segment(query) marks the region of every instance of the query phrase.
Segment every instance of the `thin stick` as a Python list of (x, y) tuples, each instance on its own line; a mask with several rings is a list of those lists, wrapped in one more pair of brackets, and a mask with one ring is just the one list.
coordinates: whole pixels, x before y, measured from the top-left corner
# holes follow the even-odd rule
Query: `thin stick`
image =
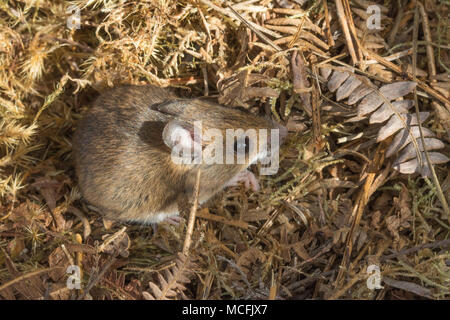
[(292, 38), (288, 45), (288, 48), (292, 48), (293, 46), (298, 40), (300, 36), (303, 26), (305, 20), (305, 16), (303, 16), (295, 34)]
[(38, 275), (58, 269), (63, 269), (63, 267), (57, 267), (59, 266), (55, 267), (52, 267), (28, 273), (20, 276), (0, 286), (0, 291), (1, 291), (12, 285), (13, 285), (19, 282)]
[(368, 168), (368, 173), (363, 187), (358, 194), (356, 204), (353, 209), (351, 217), (351, 226), (346, 239), (346, 246), (338, 274), (336, 278), (335, 285), (336, 289), (342, 282), (345, 274), (348, 270), (347, 270), (350, 263), (350, 259), (353, 248), (353, 240), (355, 232), (358, 227), (365, 208), (369, 200), (372, 193), (370, 191), (375, 179), (376, 173), (381, 166), (384, 160), (384, 152), (381, 151), (385, 149), (384, 143), (380, 143), (376, 152), (375, 158)]
[[(218, 6), (208, 0), (198, 0), (202, 3), (224, 15), (234, 19), (238, 17), (228, 10)], [(265, 33), (275, 38), (281, 38), (281, 35), (257, 24), (252, 22), (248, 22), (253, 28)]]
[(336, 292), (330, 297), (329, 296), (328, 300), (336, 300), (341, 296), (347, 292), (351, 287), (359, 281), (363, 280), (364, 278), (360, 275), (355, 275), (346, 285)]
[(344, 34), (347, 45), (348, 50), (351, 57), (354, 65), (358, 62), (355, 51), (347, 22), (345, 13), (343, 5), (341, 0), (335, 0), (336, 7), (339, 20), (340, 23)]
[[(390, 55), (388, 56), (382, 57), (387, 61), (392, 61), (412, 54), (412, 47), (411, 49), (407, 49)], [(365, 60), (365, 65), (375, 64), (378, 63), (376, 60), (367, 60), (366, 62)]]
[(204, 87), (204, 95), (206, 98), (209, 94), (208, 76), (207, 73), (206, 65), (204, 65), (201, 67), (202, 75), (203, 73)]
[(83, 237), (85, 241), (87, 238), (91, 233), (91, 229), (89, 221), (86, 217), (82, 211), (77, 208), (73, 206), (69, 206), (67, 209), (67, 211), (72, 213), (78, 217), (81, 221), (83, 225), (84, 230), (83, 233)]
[(245, 230), (249, 229), (249, 225), (247, 222), (238, 220), (232, 220), (225, 218), (227, 217), (220, 216), (213, 214), (204, 212), (203, 210), (199, 210), (195, 215), (199, 218), (213, 221), (239, 228), (245, 229)]
[(99, 247), (99, 252), (103, 252), (107, 246), (115, 240), (126, 231), (127, 227), (125, 226), (118, 231), (104, 240), (104, 242)]
[(100, 273), (95, 276), (92, 278), (90, 280), (86, 288), (83, 293), (77, 300), (83, 300), (89, 292), (99, 281), (103, 276), (111, 267), (117, 260), (117, 257), (112, 257), (108, 262), (103, 268), (100, 272)]
[(397, 0), (397, 14), (395, 19), (394, 24), (392, 28), (387, 41), (390, 46), (392, 46), (393, 43), (398, 32), (403, 15), (404, 14), (404, 10), (402, 9), (401, 0)]
[(330, 20), (328, 11), (327, 0), (323, 0), (324, 13), (325, 17), (326, 27), (326, 33), (328, 45), (331, 47), (335, 45), (335, 43), (331, 33)]
[(357, 34), (353, 19), (352, 14), (351, 8), (348, 0), (342, 0), (343, 2), (345, 12), (347, 19), (348, 26), (351, 33), (352, 39), (354, 41), (353, 43), (356, 49), (355, 53), (356, 53), (358, 64), (362, 59), (362, 52), (360, 48), (361, 47)]
[(192, 235), (194, 227), (195, 218), (197, 210), (198, 204), (199, 187), (200, 183), (201, 169), (198, 169), (196, 178), (196, 182), (194, 192), (194, 199), (190, 212), (187, 229), (186, 235), (185, 239), (182, 254), (183, 252), (183, 255), (187, 256), (188, 251), (192, 241)]
[[(83, 280), (83, 265), (82, 267), (83, 254), (81, 251), (77, 251), (75, 257), (76, 255), (76, 263), (79, 268), (80, 271), (79, 276), (80, 282), (82, 278)], [(75, 236), (76, 242), (81, 245), (82, 245), (82, 239), (81, 235), (77, 233)], [(78, 292), (81, 293), (81, 292), (82, 291)]]
[(412, 73), (405, 72), (398, 66), (375, 53), (368, 50), (362, 47), (364, 54), (371, 59), (374, 59), (384, 66), (394, 71), (399, 74), (404, 74), (411, 80), (416, 82), (418, 86), (431, 96), (443, 103), (446, 108), (450, 110), (450, 100), (449, 100), (438, 92), (420, 80), (415, 78)]
[(235, 10), (230, 6), (228, 8), (232, 11), (237, 18), (256, 34), (259, 38), (278, 51), (282, 51), (281, 47), (278, 46), (274, 43), (258, 30), (253, 26), (255, 25), (249, 22), (245, 19)]
[(432, 41), (428, 17), (424, 7), (423, 4), (418, 1), (415, 3), (417, 3), (422, 20), (422, 26), (424, 34), (425, 39), (427, 42), (426, 46), (427, 60), (428, 66), (429, 78), (431, 82), (437, 81), (433, 78), (436, 76), (436, 70), (434, 54), (433, 49), (431, 43)]
[[(417, 90), (415, 87), (414, 92), (415, 109), (419, 127), (420, 137), (424, 151), (424, 152), (428, 167), (431, 172), (433, 181), (436, 188), (437, 195), (440, 201), (446, 216), (450, 223), (450, 210), (444, 195), (437, 176), (427, 150), (425, 142), (421, 123), (419, 117), (419, 110), (417, 94)], [(417, 52), (418, 23), (419, 17), (419, 11), (420, 7), (419, 2), (415, 2), (419, 5), (416, 5), (414, 20), (413, 39), (413, 54), (412, 58), (413, 68), (413, 81), (416, 81), (416, 74)], [(420, 148), (418, 151), (418, 158), (420, 155)], [(419, 165), (422, 166), (422, 164)]]
[(381, 262), (401, 256), (410, 254), (426, 248), (429, 249), (440, 247), (443, 248), (450, 247), (450, 239), (446, 239), (444, 240), (443, 240), (431, 243), (427, 243), (410, 248), (406, 249), (402, 249), (402, 250), (396, 253), (391, 254), (380, 257), (380, 262)]
[(71, 255), (68, 251), (64, 244), (61, 244), (61, 248), (66, 256), (70, 264), (70, 265), (74, 265), (74, 261), (72, 256)]

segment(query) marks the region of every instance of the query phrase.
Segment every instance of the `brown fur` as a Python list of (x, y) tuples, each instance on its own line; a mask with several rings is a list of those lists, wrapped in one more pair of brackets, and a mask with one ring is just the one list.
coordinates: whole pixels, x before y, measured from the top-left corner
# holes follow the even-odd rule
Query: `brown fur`
[[(177, 210), (177, 202), (181, 194), (190, 197), (193, 190), (197, 167), (202, 169), (200, 188), (200, 200), (204, 201), (223, 188), (226, 183), (239, 172), (246, 169), (249, 164), (237, 165), (208, 165), (204, 164), (194, 165), (176, 165), (171, 160), (171, 149), (167, 147), (162, 138), (162, 131), (166, 123), (173, 118), (192, 123), (196, 120), (202, 120), (204, 129), (211, 128), (225, 129), (274, 128), (273, 124), (269, 121), (241, 111), (224, 107), (201, 99), (179, 99), (169, 90), (149, 85), (145, 86), (135, 86), (127, 85), (112, 89), (102, 94), (95, 102), (93, 106), (81, 121), (75, 134), (73, 144), (76, 171), (80, 188), (84, 198), (110, 218), (124, 220), (132, 220), (144, 222), (157, 213)], [(177, 103), (166, 103), (170, 101)]]

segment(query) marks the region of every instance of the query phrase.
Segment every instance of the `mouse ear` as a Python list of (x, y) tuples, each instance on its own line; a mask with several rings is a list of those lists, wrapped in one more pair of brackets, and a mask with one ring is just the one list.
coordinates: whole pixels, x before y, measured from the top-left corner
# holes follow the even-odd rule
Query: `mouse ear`
[(170, 120), (165, 126), (163, 131), (162, 136), (164, 142), (170, 149), (174, 149), (176, 147), (179, 149), (191, 150), (195, 150), (197, 148), (201, 148), (201, 127), (195, 126), (187, 122), (182, 121), (178, 120)]
[(187, 99), (178, 99), (174, 100), (171, 100), (167, 101), (157, 104), (151, 105), (151, 109), (159, 112), (166, 115), (173, 116), (178, 116), (182, 113), (185, 108), (187, 103)]

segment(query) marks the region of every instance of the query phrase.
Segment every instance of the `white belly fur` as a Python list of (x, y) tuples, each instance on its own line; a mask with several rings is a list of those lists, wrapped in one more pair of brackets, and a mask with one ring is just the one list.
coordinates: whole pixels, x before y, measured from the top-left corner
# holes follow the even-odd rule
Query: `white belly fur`
[(159, 223), (163, 221), (167, 218), (180, 215), (178, 211), (173, 211), (175, 212), (162, 212), (155, 214), (148, 215), (142, 218), (126, 219), (130, 222), (131, 222), (148, 225), (148, 224)]
[[(168, 218), (176, 216), (179, 216), (179, 211), (177, 210), (172, 210), (174, 211), (165, 212), (161, 212), (154, 214), (150, 214), (142, 218), (128, 219), (126, 219), (130, 222), (131, 222), (148, 225), (149, 224), (156, 223), (156, 224), (161, 222)], [(201, 205), (209, 199), (205, 199), (200, 201), (199, 200), (199, 205)]]

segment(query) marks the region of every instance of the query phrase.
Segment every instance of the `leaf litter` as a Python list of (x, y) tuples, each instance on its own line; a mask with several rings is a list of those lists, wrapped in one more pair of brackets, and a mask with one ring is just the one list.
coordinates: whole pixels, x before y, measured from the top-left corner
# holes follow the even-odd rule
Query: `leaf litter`
[[(449, 102), (449, 53), (443, 36), (448, 28), (448, 4), (430, 0), (424, 9), (417, 7), (422, 20), (414, 20), (415, 1), (408, 1), (403, 9), (394, 2), (376, 4), (381, 8), (382, 30), (368, 30), (366, 9), (371, 3), (364, 1), (275, 1), (257, 0), (225, 4), (217, 0), (141, 2), (106, 0), (81, 0), (72, 2), (80, 9), (80, 29), (67, 29), (66, 1), (4, 2), (0, 7), (0, 232), (0, 296), (4, 299), (435, 299), (450, 298), (449, 217), (425, 159), (430, 157), (445, 199), (449, 200), (448, 142)], [(106, 222), (79, 196), (71, 160), (71, 138), (78, 121), (98, 94), (107, 88), (122, 83), (148, 83), (179, 88), (189, 96), (207, 95), (230, 107), (241, 106), (256, 114), (264, 112), (289, 126), (290, 134), (280, 153), (280, 169), (276, 176), (260, 177), (261, 191), (253, 194), (242, 187), (228, 188), (197, 210), (193, 232), (186, 240), (186, 223), (177, 227), (161, 224), (156, 232), (150, 227)], [(367, 267), (377, 263), (384, 280), (382, 290), (367, 289)], [(81, 289), (67, 288), (69, 265), (80, 267)], [(413, 40), (412, 24), (424, 31)], [(412, 52), (414, 42), (419, 50)]]

